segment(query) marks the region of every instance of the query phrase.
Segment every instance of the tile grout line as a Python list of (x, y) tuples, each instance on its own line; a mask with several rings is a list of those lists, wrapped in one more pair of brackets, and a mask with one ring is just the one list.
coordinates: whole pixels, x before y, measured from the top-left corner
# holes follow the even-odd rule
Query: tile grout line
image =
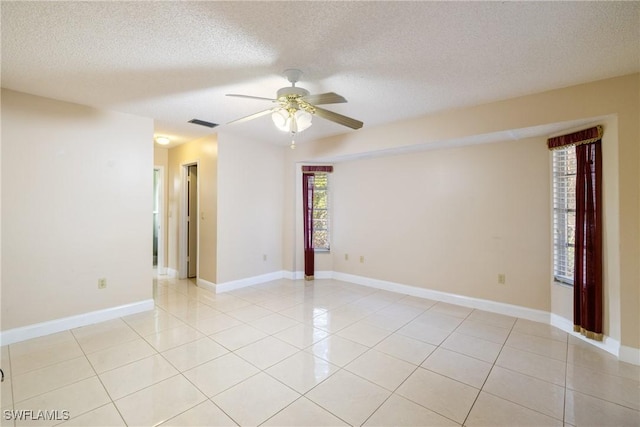
[(517, 317), (511, 326), (507, 335), (493, 363), (492, 364), (490, 369), (471, 406), (470, 407), (468, 412), (462, 424), (464, 427), (472, 411), (475, 406), (480, 395), (483, 391), (485, 385), (494, 368), (495, 367), (499, 357), (503, 350), (506, 345), (506, 343), (514, 328), (517, 321)]
[[(299, 400), (303, 397), (319, 407), (326, 411), (330, 414), (344, 422), (348, 425), (350, 425), (347, 421), (343, 419), (338, 415), (334, 413), (317, 402), (307, 397), (306, 395), (319, 386), (330, 379), (334, 375), (343, 370), (348, 373), (356, 376), (378, 387), (384, 388), (357, 374), (350, 371), (346, 369), (346, 366), (370, 351), (374, 349), (375, 345), (377, 345), (389, 336), (396, 332), (403, 326), (400, 326), (392, 332), (379, 341), (374, 344), (374, 346), (368, 346), (367, 350), (361, 354), (357, 356), (352, 360), (348, 362), (343, 366), (336, 365), (327, 360), (325, 362), (330, 363), (338, 367), (336, 371), (308, 390), (304, 393), (300, 393), (296, 390), (293, 390), (302, 395), (293, 402), (286, 407), (291, 406), (294, 402)], [(368, 316), (366, 316), (362, 319), (360, 319), (344, 327), (333, 333), (329, 331), (325, 330), (329, 335), (323, 339), (323, 340), (328, 338), (332, 336), (337, 336), (346, 340), (353, 342), (357, 344), (364, 345), (348, 338), (337, 335), (340, 331), (345, 329), (361, 321)], [(363, 422), (363, 425), (395, 392), (391, 390), (391, 394), (377, 407), (371, 413)], [(312, 347), (317, 343), (312, 343), (312, 344), (302, 349), (299, 349), (299, 352), (306, 351)], [(286, 408), (282, 408), (282, 409), (262, 423), (263, 424), (284, 410)], [(374, 314), (386, 307), (393, 304), (393, 302), (369, 314), (370, 315)], [(291, 357), (294, 357), (292, 355), (273, 365), (274, 366)], [(272, 377), (286, 386), (292, 388), (286, 384), (282, 383), (278, 378)], [(312, 353), (308, 353), (313, 357), (319, 357)], [(264, 372), (268, 375), (272, 376), (264, 370)], [(410, 322), (412, 320), (408, 320), (405, 324)], [(353, 301), (360, 300), (366, 296), (361, 298)], [(414, 318), (420, 315), (418, 313)], [(420, 366), (416, 366), (416, 370), (417, 368)], [(323, 341), (319, 340), (318, 342)], [(390, 357), (394, 356), (389, 355)], [(414, 370), (412, 373), (416, 371)]]
[[(101, 378), (97, 372), (95, 368), (88, 357), (86, 352), (78, 340), (78, 338), (73, 332), (73, 330), (69, 330), (74, 339), (77, 344), (81, 350), (88, 363), (91, 367), (94, 372), (96, 377), (109, 399), (111, 403), (116, 410), (122, 421), (127, 425), (128, 425), (123, 415), (110, 394)], [(96, 408), (79, 415), (81, 416), (94, 410), (98, 408)], [(128, 327), (130, 327), (127, 323), (123, 321)], [(133, 332), (137, 334), (137, 330)], [(102, 406), (106, 406), (106, 404)]]
[[(565, 402), (563, 399), (563, 419), (556, 418), (556, 417), (519, 403), (505, 398), (485, 390), (480, 390), (486, 393), (529, 410), (564, 423), (564, 408)], [(499, 366), (500, 368), (516, 374), (534, 379), (554, 386), (561, 387), (561, 386), (548, 380), (539, 378), (507, 367)], [(554, 360), (559, 360), (545, 356), (525, 350), (523, 350), (507, 345), (507, 341), (512, 332), (515, 332), (515, 325), (520, 318), (515, 318), (517, 319), (505, 341), (500, 352), (506, 347), (537, 356), (544, 357)], [(499, 356), (499, 353), (492, 367), (491, 371), (493, 371), (493, 367), (495, 367)], [(566, 387), (563, 387), (564, 392), (566, 397)], [(566, 383), (566, 369), (565, 371), (565, 385)]]
[[(213, 401), (213, 397), (209, 397), (185, 376), (184, 372), (202, 365), (228, 354), (233, 354), (250, 364), (258, 369), (258, 372), (246, 378), (242, 381), (218, 393), (221, 393), (261, 373), (264, 373), (295, 392), (299, 396), (290, 403), (262, 422), (263, 424), (292, 405), (294, 403), (300, 400), (301, 397), (308, 399), (316, 405), (335, 417), (343, 421), (342, 419), (332, 412), (306, 397), (308, 393), (329, 379), (335, 374), (341, 371), (344, 371), (388, 391), (389, 390), (356, 373), (352, 372), (346, 368), (349, 364), (373, 350), (379, 351), (375, 347), (388, 338), (396, 333), (405, 326), (412, 322), (425, 313), (430, 311), (437, 303), (437, 302), (426, 309), (422, 309), (421, 313), (417, 314), (397, 328), (390, 332), (383, 338), (375, 343), (371, 346), (367, 344), (364, 352), (342, 366), (338, 366), (336, 371), (319, 383), (315, 385), (304, 393), (301, 393), (284, 383), (277, 378), (271, 376), (266, 370), (301, 352), (306, 351), (314, 357), (319, 357), (309, 351), (317, 342), (309, 345), (303, 348), (293, 345), (296, 349), (296, 352), (263, 369), (259, 368), (249, 361), (236, 354), (236, 351), (261, 340), (258, 340), (243, 346), (235, 350), (231, 350), (216, 341), (215, 339), (203, 332), (193, 324), (186, 321), (187, 314), (184, 318), (179, 317), (167, 308), (172, 304), (164, 304), (168, 307), (163, 307), (156, 304), (155, 308), (161, 310), (171, 316), (181, 321), (185, 325), (202, 334), (203, 335), (200, 339), (208, 338), (225, 349), (227, 353), (215, 357), (207, 361), (185, 370), (182, 370), (177, 367), (162, 353), (196, 342), (197, 339), (168, 348), (161, 352), (152, 345), (154, 355), (159, 355), (196, 389), (205, 397), (205, 400), (194, 405), (177, 414), (175, 414), (162, 422), (172, 419), (189, 411), (207, 400), (212, 403), (234, 422), (237, 422)], [(484, 392), (501, 399), (545, 416), (556, 419), (556, 418), (532, 408), (510, 400), (502, 398), (484, 390), (489, 378), (494, 371), (496, 366), (500, 366), (501, 368), (515, 373), (542, 381), (550, 384), (557, 385), (557, 384), (501, 366), (497, 364), (500, 355), (504, 353), (505, 347), (514, 348), (521, 351), (544, 357), (549, 357), (544, 354), (519, 349), (518, 347), (512, 347), (507, 344), (508, 339), (515, 333), (517, 324), (520, 319), (516, 318), (509, 329), (507, 336), (501, 344), (499, 352), (491, 364), (491, 366), (463, 422), (463, 425), (467, 422), (474, 407), (476, 406), (480, 393)], [(477, 358), (455, 350), (450, 350), (443, 347), (443, 343), (450, 338), (453, 333), (456, 332), (465, 321), (470, 320), (472, 313), (477, 310), (471, 310), (452, 331), (448, 332), (448, 335), (419, 363), (411, 372), (367, 417), (362, 423), (365, 423), (386, 404), (389, 400), (404, 383), (421, 368), (429, 370), (421, 365), (434, 354), (433, 353), (439, 349), (443, 349), (450, 351), (481, 361), (486, 362), (486, 360), (478, 359)], [(273, 310), (260, 304), (265, 303), (273, 298), (281, 297), (283, 295), (263, 289), (260, 292), (270, 293), (272, 295), (265, 299), (256, 300), (257, 302), (233, 295), (236, 298), (246, 301), (249, 305), (263, 308), (274, 314), (278, 314), (294, 320), (297, 324), (276, 332), (272, 333), (267, 332), (264, 338), (268, 337), (272, 337), (289, 345), (291, 344), (275, 336), (277, 334), (300, 325), (314, 327), (314, 324), (309, 324), (307, 320), (299, 321), (298, 318), (289, 317), (279, 312), (285, 309)], [(386, 304), (373, 310), (364, 316), (333, 332), (323, 329), (328, 335), (324, 339), (334, 336), (362, 345), (361, 343), (339, 335), (340, 332), (358, 323), (362, 322), (369, 317), (379, 313), (385, 308), (398, 303), (407, 296), (406, 295), (393, 301), (385, 300)], [(109, 403), (113, 404), (122, 420), (125, 420), (113, 399), (103, 383), (101, 378), (93, 364), (89, 359), (88, 354), (80, 344), (76, 335), (71, 329), (70, 332), (73, 337), (74, 341), (80, 348), (83, 355), (91, 367), (95, 375), (109, 398), (109, 402), (81, 414), (81, 416), (87, 413), (109, 405)], [(565, 361), (564, 384), (563, 391), (564, 395), (563, 404), (562, 421), (565, 423), (567, 407), (567, 393), (569, 358), (569, 337), (565, 337)], [(200, 299), (200, 293), (194, 295), (188, 291), (184, 293), (173, 290), (171, 284), (166, 286), (166, 292), (173, 292), (184, 297), (189, 301), (195, 301), (221, 313), (227, 315), (226, 312), (219, 311), (215, 307)], [(332, 307), (328, 312), (342, 309), (376, 294), (378, 292), (374, 291), (367, 294), (358, 294), (357, 298), (351, 300), (350, 297), (342, 298), (338, 299), (344, 303)], [(586, 396), (592, 397), (601, 401), (613, 404), (628, 409), (637, 410), (611, 400), (602, 398), (591, 394), (583, 393)], [(118, 318), (130, 329), (134, 331), (139, 338), (144, 342), (148, 344), (150, 343), (122, 317)], [(127, 396), (156, 385), (162, 382), (177, 376), (176, 374), (129, 394)], [(323, 294), (323, 296), (335, 296), (341, 293), (340, 289), (332, 289)], [(313, 303), (313, 298), (309, 299), (303, 299), (287, 309), (300, 305)], [(92, 377), (90, 377), (76, 381), (38, 395), (39, 396), (85, 380)], [(12, 403), (11, 407), (15, 408), (14, 389), (13, 378), (11, 378), (11, 389)], [(12, 367), (12, 357), (11, 346), (8, 346), (7, 353), (8, 351), (9, 366)], [(622, 375), (618, 375), (610, 374), (605, 371), (596, 370), (597, 372), (616, 377), (628, 378)], [(356, 308), (366, 310), (371, 306), (366, 304), (358, 306), (356, 303)], [(380, 352), (388, 356), (399, 360), (403, 360), (391, 354)], [(450, 314), (434, 310), (433, 313), (436, 313), (451, 316)], [(418, 405), (432, 412), (436, 412), (414, 401)], [(126, 366), (143, 359), (139, 359), (122, 365)], [(461, 332), (461, 334), (479, 339), (483, 339)], [(466, 385), (470, 385), (453, 378), (449, 378)], [(242, 324), (251, 326), (248, 323), (238, 319)], [(416, 338), (399, 334), (404, 337), (416, 340)], [(489, 323), (479, 320), (480, 323), (495, 326)], [(66, 362), (62, 361), (46, 366), (52, 366), (56, 364)], [(430, 371), (448, 378), (446, 375), (440, 374), (434, 371)], [(121, 366), (119, 366), (104, 372), (108, 372)], [(294, 295), (293, 291), (287, 295)], [(259, 320), (263, 317), (261, 317), (253, 320)], [(172, 328), (156, 332), (158, 333)], [(374, 306), (377, 304), (372, 300)], [(327, 301), (332, 300), (328, 297)], [(532, 333), (533, 336), (539, 336)], [(376, 327), (375, 324), (370, 326)], [(584, 369), (592, 369), (588, 367)], [(177, 289), (184, 290), (178, 287)], [(418, 339), (417, 341), (424, 342)], [(410, 398), (409, 401), (413, 402)]]

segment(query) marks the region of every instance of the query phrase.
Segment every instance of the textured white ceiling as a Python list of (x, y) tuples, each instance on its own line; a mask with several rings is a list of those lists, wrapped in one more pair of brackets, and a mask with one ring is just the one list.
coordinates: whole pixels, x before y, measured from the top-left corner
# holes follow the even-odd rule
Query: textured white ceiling
[[(213, 131), (186, 122), (194, 117), (222, 124), (217, 130), (286, 145), (288, 137), (275, 129), (267, 115), (249, 122), (228, 125), (224, 123), (271, 107), (269, 102), (226, 97), (229, 92), (272, 98), (280, 87), (289, 86), (281, 71), (294, 67), (305, 71), (299, 85), (314, 93), (334, 91), (348, 99), (349, 103), (325, 107), (363, 121), (369, 127), (439, 111), (493, 101), (640, 71), (640, 2), (197, 2), (17, 2), (1, 1), (2, 86), (19, 91), (154, 118), (157, 134), (165, 134), (182, 143)], [(315, 117), (313, 126), (299, 136), (301, 140), (355, 131)]]

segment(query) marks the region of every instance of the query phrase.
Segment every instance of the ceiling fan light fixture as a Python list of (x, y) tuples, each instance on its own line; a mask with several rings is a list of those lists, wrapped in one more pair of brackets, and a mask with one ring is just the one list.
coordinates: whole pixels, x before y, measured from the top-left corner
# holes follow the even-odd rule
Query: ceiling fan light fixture
[(311, 126), (312, 122), (312, 114), (304, 110), (299, 110), (294, 114), (294, 118), (296, 122), (298, 132), (302, 132)]
[(272, 120), (274, 124), (278, 129), (282, 131), (289, 132), (290, 130), (290, 117), (288, 112), (284, 109), (278, 109), (272, 113)]
[(296, 133), (304, 131), (312, 125), (312, 114), (304, 110), (298, 110), (293, 113), (283, 108), (277, 110), (272, 113), (272, 120), (277, 128), (282, 131), (290, 133)]

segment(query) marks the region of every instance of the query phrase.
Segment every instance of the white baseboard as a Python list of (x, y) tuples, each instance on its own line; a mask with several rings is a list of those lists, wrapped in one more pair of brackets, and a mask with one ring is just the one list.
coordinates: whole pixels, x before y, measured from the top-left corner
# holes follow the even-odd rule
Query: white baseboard
[(621, 361), (636, 365), (640, 365), (640, 349), (626, 346), (620, 344), (620, 349), (618, 357)]
[(304, 272), (300, 271), (294, 271), (284, 270), (283, 273), (283, 278), (291, 280), (300, 280), (304, 278)]
[(177, 277), (178, 275), (178, 271), (175, 269), (171, 268), (167, 268), (166, 271), (166, 275), (170, 277)]
[[(296, 271), (294, 272), (286, 270), (288, 271), (283, 271), (283, 278), (291, 280), (300, 280), (304, 279), (305, 275), (304, 276), (304, 271)], [(334, 279), (334, 271), (314, 271), (314, 278), (322, 280), (327, 279)]]
[(197, 278), (197, 286), (198, 286), (211, 291), (215, 293), (216, 291), (216, 284), (200, 278)]
[(285, 279), (294, 280), (298, 280), (302, 279), (302, 277), (298, 277), (298, 273), (300, 273), (299, 271), (295, 271), (283, 270), (282, 273), (282, 278)]
[(353, 275), (337, 272), (333, 272), (334, 279), (376, 288), (434, 300), (492, 312), (552, 325), (588, 343), (616, 356), (622, 361), (636, 365), (640, 365), (640, 349), (621, 345), (619, 341), (606, 335), (601, 342), (589, 339), (578, 333), (573, 331), (573, 322), (555, 314), (540, 310), (488, 300), (479, 299), (465, 296), (411, 286)]
[(597, 341), (587, 338), (578, 332), (573, 331), (573, 321), (565, 318), (551, 312), (550, 317), (550, 324), (555, 327), (564, 331), (571, 335), (588, 343), (620, 358), (620, 351), (621, 347), (619, 341), (613, 338), (606, 336), (603, 337), (603, 341)]
[(550, 312), (550, 319), (549, 324), (562, 330), (566, 332), (573, 332), (573, 322), (570, 320), (556, 314)]
[(154, 299), (149, 299), (138, 302), (77, 315), (12, 329), (0, 332), (0, 345), (7, 345), (30, 339), (97, 323), (154, 309)]
[(278, 271), (265, 274), (232, 281), (216, 284), (214, 286), (214, 291), (217, 293), (221, 293), (250, 286), (275, 280), (281, 279), (285, 277), (285, 272), (281, 270), (282, 271)]
[(315, 271), (314, 274), (314, 278), (317, 279), (323, 280), (324, 279), (333, 279), (334, 277), (334, 272), (332, 271)]
[[(511, 304), (488, 300), (412, 286), (345, 273), (330, 271), (316, 271), (314, 275), (315, 279), (333, 279), (383, 290), (439, 301), (524, 319), (552, 325), (588, 343), (604, 350), (614, 355), (624, 362), (640, 365), (640, 349), (620, 345), (618, 340), (605, 336), (602, 342), (587, 339), (580, 334), (573, 331), (573, 323), (569, 320), (549, 312)], [(228, 291), (283, 278), (291, 280), (304, 280), (304, 272), (286, 270), (215, 285), (211, 284), (217, 293)]]
[(544, 323), (549, 323), (549, 313), (544, 311), (520, 306), (444, 292), (375, 279), (338, 272), (333, 272), (334, 279), (398, 293), (434, 300), (487, 311)]

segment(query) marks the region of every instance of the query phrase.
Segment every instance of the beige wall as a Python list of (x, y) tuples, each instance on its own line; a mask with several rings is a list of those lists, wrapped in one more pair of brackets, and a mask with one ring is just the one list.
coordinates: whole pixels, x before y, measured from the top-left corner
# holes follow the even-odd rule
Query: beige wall
[(218, 192), (218, 272), (217, 283), (223, 283), (280, 271), (282, 267), (282, 248), (284, 200), (284, 158), (283, 151), (289, 148), (262, 142), (253, 142), (223, 134), (219, 134)]
[[(333, 244), (334, 270), (342, 272), (446, 292), (524, 306), (548, 311), (550, 307), (549, 269), (550, 247), (548, 151), (543, 138), (504, 142), (462, 148), (438, 150), (343, 163), (338, 164), (332, 177), (333, 201)], [(506, 274), (506, 285), (498, 284), (498, 274)]]
[[(142, 301), (152, 298), (151, 244), (152, 240), (152, 201), (153, 123), (151, 119), (104, 111), (2, 89), (2, 331)], [(100, 290), (97, 285), (99, 278), (107, 278), (107, 288)]]
[(169, 149), (164, 147), (161, 147), (154, 145), (154, 166), (162, 166), (167, 167), (168, 165), (168, 157)]
[(212, 135), (169, 149), (168, 155), (168, 197), (167, 201), (168, 229), (167, 243), (168, 247), (168, 268), (179, 271), (179, 251), (180, 233), (184, 212), (184, 194), (183, 165), (198, 164), (198, 204), (199, 212), (197, 216), (198, 224), (198, 278), (214, 284), (216, 280), (218, 260), (217, 247), (217, 217), (218, 213), (217, 192), (218, 144), (216, 135)]
[[(604, 176), (608, 214), (605, 248), (607, 293), (605, 299), (611, 313), (607, 321), (608, 332), (625, 346), (640, 348), (640, 221), (640, 148), (640, 97), (640, 74), (625, 76), (468, 108), (450, 111), (373, 128), (367, 128), (308, 144), (300, 144), (296, 150), (287, 152), (286, 173), (287, 177), (286, 206), (297, 206), (295, 167), (301, 162), (342, 161), (352, 156), (384, 153), (388, 151), (432, 144), (440, 146), (471, 137), (554, 124), (569, 122), (615, 117), (617, 126), (617, 136), (606, 143), (615, 145), (607, 150), (617, 157), (613, 160), (609, 157)], [(300, 214), (294, 210), (285, 212), (287, 226), (284, 231), (284, 269), (295, 271), (299, 268), (300, 248), (297, 242), (301, 240), (295, 217)], [(490, 299), (517, 304), (522, 298), (517, 295), (508, 296), (500, 291), (486, 294)], [(406, 278), (405, 261), (391, 258), (392, 270)], [(419, 284), (423, 286), (437, 286), (442, 276), (441, 270), (434, 270), (438, 280), (426, 278)], [(551, 308), (551, 301), (536, 300), (524, 306)], [(550, 270), (549, 248), (544, 248), (535, 257), (536, 261), (547, 253), (548, 261), (545, 272)], [(478, 271), (489, 279), (487, 268), (493, 272), (496, 267), (490, 265)], [(391, 274), (371, 269), (371, 273), (387, 277)], [(398, 161), (390, 157), (381, 164), (392, 165)], [(340, 215), (334, 215), (335, 227), (340, 227)], [(478, 209), (487, 209), (483, 201), (478, 201)], [(482, 145), (478, 150), (492, 150), (490, 145)], [(491, 199), (491, 194), (483, 194), (481, 199)], [(369, 248), (370, 251), (383, 251), (385, 248)], [(558, 294), (547, 289), (546, 295)], [(507, 280), (510, 284), (512, 275), (507, 273)], [(482, 292), (475, 287), (468, 292)], [(447, 206), (456, 212), (457, 205)], [(398, 246), (403, 248), (405, 241), (399, 241)], [(400, 221), (390, 218), (392, 225)], [(370, 268), (365, 265), (351, 268)], [(544, 286), (550, 287), (547, 277)], [(336, 254), (336, 260), (345, 254)], [(548, 164), (541, 167), (548, 171)], [(402, 169), (396, 164), (395, 170)]]

